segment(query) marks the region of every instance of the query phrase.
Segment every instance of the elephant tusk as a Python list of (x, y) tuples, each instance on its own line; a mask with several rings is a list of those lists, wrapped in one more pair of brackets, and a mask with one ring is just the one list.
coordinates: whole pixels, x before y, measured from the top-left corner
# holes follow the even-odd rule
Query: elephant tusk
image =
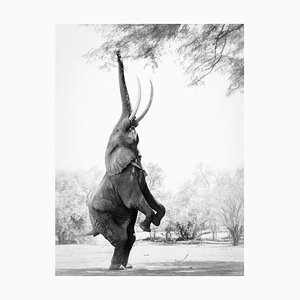
[(142, 114), (138, 117), (136, 121), (137, 121), (137, 123), (141, 121), (148, 111), (149, 110), (152, 103), (153, 97), (153, 92), (154, 94), (152, 82), (150, 79), (150, 88), (151, 86), (150, 98), (147, 106)]
[(136, 105), (129, 118), (130, 121), (132, 122), (135, 117), (136, 114), (140, 104), (141, 98), (141, 87), (140, 82), (138, 77), (137, 76), (138, 90), (137, 101)]

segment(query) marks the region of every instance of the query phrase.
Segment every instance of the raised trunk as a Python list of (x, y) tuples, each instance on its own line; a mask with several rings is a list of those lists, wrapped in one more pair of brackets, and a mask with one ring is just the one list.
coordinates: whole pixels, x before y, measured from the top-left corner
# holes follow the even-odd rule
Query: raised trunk
[(118, 61), (119, 79), (119, 85), (122, 103), (122, 111), (119, 122), (120, 121), (123, 120), (125, 117), (129, 117), (132, 111), (130, 100), (126, 84), (125, 80), (124, 71), (124, 66), (122, 61), (121, 58), (120, 52), (117, 52)]

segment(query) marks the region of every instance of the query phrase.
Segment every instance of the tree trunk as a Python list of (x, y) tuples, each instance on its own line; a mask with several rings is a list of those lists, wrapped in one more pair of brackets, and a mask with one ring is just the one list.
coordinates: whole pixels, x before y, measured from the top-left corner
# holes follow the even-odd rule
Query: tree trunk
[(153, 240), (155, 243), (156, 235), (156, 229), (152, 228), (152, 231), (148, 234), (150, 235), (150, 239), (153, 243)]
[(168, 242), (170, 240), (171, 234), (170, 232), (166, 232), (166, 242)]
[(211, 225), (211, 231), (213, 236), (213, 240), (214, 242), (217, 238), (217, 228), (214, 224), (212, 227)]
[(236, 236), (233, 236), (233, 246), (238, 246), (239, 244), (239, 239), (238, 235), (234, 235)]
[(237, 246), (239, 245), (240, 235), (240, 231), (238, 227), (238, 226), (237, 224), (234, 228), (230, 229), (230, 233), (232, 237), (233, 241), (233, 246)]

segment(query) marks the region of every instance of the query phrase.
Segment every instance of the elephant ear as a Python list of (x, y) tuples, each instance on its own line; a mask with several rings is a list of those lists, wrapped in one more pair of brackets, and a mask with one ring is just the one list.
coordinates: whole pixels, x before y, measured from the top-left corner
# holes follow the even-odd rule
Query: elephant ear
[(121, 146), (122, 147), (118, 147), (111, 153), (106, 161), (106, 168), (109, 175), (115, 175), (121, 173), (127, 166), (130, 162), (136, 158), (135, 154), (131, 149)]

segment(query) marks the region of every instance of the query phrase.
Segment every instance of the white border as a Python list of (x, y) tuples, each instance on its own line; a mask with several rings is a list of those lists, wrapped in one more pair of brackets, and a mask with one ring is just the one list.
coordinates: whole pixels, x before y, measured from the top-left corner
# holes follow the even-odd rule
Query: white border
[[(209, 3), (197, 1), (154, 1), (142, 3), (138, 1), (112, 1), (106, 4), (96, 1), (87, 1), (80, 3), (73, 1), (19, 1), (5, 5), (2, 11), (1, 81), (3, 85), (2, 91), (1, 126), (3, 145), (1, 149), (2, 171), (1, 182), (4, 188), (1, 227), (5, 232), (1, 237), (3, 242), (1, 257), (5, 259), (1, 269), (4, 279), (2, 291), (11, 299), (27, 298), (36, 299), (79, 299), (100, 298), (137, 299), (169, 298), (188, 299), (192, 297), (222, 299), (251, 299), (294, 298), (298, 292), (294, 274), (298, 239), (296, 234), (298, 210), (291, 206), (300, 199), (297, 187), (299, 146), (297, 142), (299, 134), (299, 101), (296, 96), (298, 66), (297, 59), (299, 52), (296, 31), (297, 10), (291, 1), (283, 5), (277, 1), (214, 1)], [(165, 23), (246, 23), (246, 61), (245, 116), (246, 226), (245, 277), (196, 277), (148, 278), (54, 277), (54, 65), (55, 23), (121, 23)]]

